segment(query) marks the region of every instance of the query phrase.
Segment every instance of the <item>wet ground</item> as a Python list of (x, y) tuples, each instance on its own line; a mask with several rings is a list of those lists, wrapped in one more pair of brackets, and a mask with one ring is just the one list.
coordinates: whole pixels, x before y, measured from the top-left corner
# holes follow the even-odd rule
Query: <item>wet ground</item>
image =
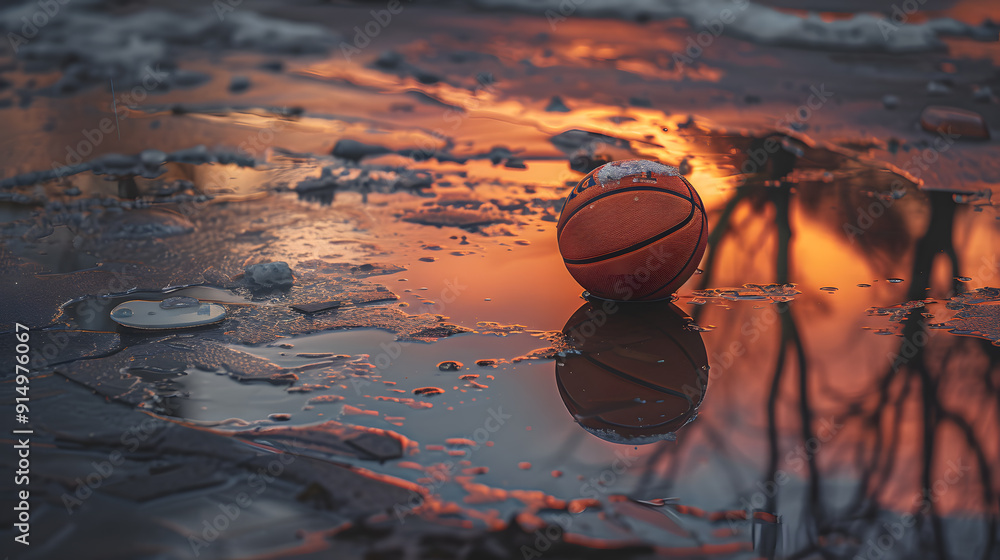
[[(148, 2), (79, 2), (48, 13), (32, 2), (0, 12), (6, 43), (0, 50), (0, 269), (3, 366), (0, 394), (4, 422), (33, 433), (4, 435), (4, 552), (14, 558), (653, 558), (1000, 558), (1000, 232), (992, 195), (999, 182), (1000, 66), (996, 5), (980, 0), (911, 4), (809, 3), (479, 2), (474, 5), (273, 3), (246, 1), (171, 4), (169, 13)], [(680, 168), (705, 201), (712, 235), (700, 269), (670, 302), (609, 304), (586, 300), (560, 260), (554, 231), (564, 195), (584, 174), (603, 162), (627, 158), (653, 159)], [(125, 300), (181, 296), (223, 304), (229, 315), (219, 324), (181, 331), (139, 331), (117, 326), (108, 313)], [(293, 284), (262, 287), (246, 266), (287, 262)], [(18, 480), (16, 445), (30, 438), (30, 473)], [(18, 323), (31, 328), (26, 354), (17, 348)], [(14, 376), (15, 356), (29, 355), (29, 376)], [(22, 521), (19, 491), (29, 491), (27, 527)], [(15, 402), (30, 397), (21, 425)]]

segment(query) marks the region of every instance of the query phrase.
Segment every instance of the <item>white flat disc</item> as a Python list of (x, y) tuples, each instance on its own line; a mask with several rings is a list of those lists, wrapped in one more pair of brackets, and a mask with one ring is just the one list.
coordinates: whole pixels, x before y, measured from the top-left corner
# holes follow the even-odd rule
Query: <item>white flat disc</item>
[(120, 304), (113, 309), (110, 314), (111, 319), (124, 326), (140, 329), (170, 329), (194, 327), (215, 323), (224, 319), (226, 315), (226, 310), (223, 306), (213, 303), (202, 303), (198, 306), (166, 309), (162, 308), (159, 301), (137, 300), (131, 300)]

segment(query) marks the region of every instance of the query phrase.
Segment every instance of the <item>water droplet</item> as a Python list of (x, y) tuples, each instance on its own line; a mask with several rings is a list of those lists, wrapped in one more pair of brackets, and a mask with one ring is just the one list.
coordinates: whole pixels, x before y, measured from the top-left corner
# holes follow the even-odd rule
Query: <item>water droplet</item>
[(442, 361), (437, 366), (439, 370), (444, 371), (457, 371), (461, 369), (464, 365), (463, 363), (456, 361)]
[(423, 387), (412, 390), (415, 395), (428, 396), (428, 397), (437, 395), (442, 394), (445, 392), (443, 389), (435, 387)]
[(520, 462), (519, 464), (518, 462), (518, 467), (523, 470), (527, 470), (531, 468), (531, 466), (532, 466), (530, 462)]
[(990, 200), (992, 192), (987, 188), (986, 190), (964, 193), (957, 193), (952, 195), (954, 202), (961, 204), (971, 204), (977, 202), (984, 201), (988, 202)]
[(900, 283), (904, 281), (903, 279), (899, 278), (889, 278), (886, 280), (890, 283)]
[(286, 413), (273, 413), (268, 415), (268, 419), (275, 421), (288, 421), (291, 419), (291, 415)]
[(829, 292), (833, 292), (838, 291), (838, 288), (836, 287), (821, 287), (820, 290)]
[(120, 308), (114, 311), (114, 317), (130, 317), (134, 314), (130, 308)]
[(956, 277), (956, 281), (957, 280), (961, 282), (969, 282), (973, 279), (971, 277), (961, 276), (960, 277)]
[(864, 288), (871, 287), (871, 284), (861, 283), (860, 283), (856, 286), (859, 287)]
[(704, 273), (704, 271), (702, 269), (698, 268), (696, 268), (693, 274), (695, 275), (699, 275)]

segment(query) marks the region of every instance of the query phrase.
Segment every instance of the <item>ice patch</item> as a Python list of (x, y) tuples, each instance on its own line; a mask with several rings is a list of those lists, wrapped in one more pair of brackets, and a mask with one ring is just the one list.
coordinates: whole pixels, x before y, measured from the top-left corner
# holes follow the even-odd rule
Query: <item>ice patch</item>
[(643, 445), (663, 441), (677, 441), (677, 434), (674, 432), (667, 432), (659, 434), (654, 434), (646, 436), (641, 436), (631, 437), (622, 435), (612, 430), (591, 428), (583, 424), (578, 424), (582, 427), (594, 435), (608, 442), (627, 445)]
[(135, 176), (152, 179), (162, 175), (165, 170), (161, 164), (171, 162), (197, 165), (210, 163), (231, 164), (243, 167), (253, 167), (257, 164), (253, 158), (236, 152), (222, 149), (209, 150), (203, 144), (191, 148), (179, 150), (168, 154), (157, 150), (147, 150), (135, 155), (125, 155), (114, 153), (106, 154), (85, 162), (51, 169), (25, 173), (0, 180), (0, 189), (9, 189), (13, 187), (29, 185), (90, 171), (97, 175), (107, 175), (115, 177), (130, 177)]
[(249, 49), (282, 54), (326, 53), (341, 39), (336, 33), (320, 25), (287, 21), (253, 12), (244, 7), (221, 16), (209, 8), (187, 13), (177, 13), (160, 10), (140, 11), (128, 14), (106, 13), (108, 9), (94, 2), (60, 2), (60, 12), (32, 33), (23, 20), (43, 13), (35, 2), (0, 11), (0, 30), (10, 41), (18, 58), (31, 61), (33, 65), (63, 70), (63, 76), (51, 87), (52, 93), (71, 93), (91, 84), (104, 84), (112, 77), (121, 88), (140, 86), (153, 91), (196, 85), (201, 81), (197, 75), (177, 69), (173, 57), (178, 48), (197, 46), (218, 49)]
[(277, 262), (250, 265), (245, 268), (245, 276), (246, 280), (252, 289), (286, 289), (291, 287), (295, 281), (291, 270), (287, 263), (279, 261)]
[(603, 165), (597, 172), (597, 176), (599, 184), (605, 184), (619, 180), (625, 177), (637, 175), (648, 172), (672, 176), (681, 176), (678, 168), (646, 160), (624, 160)]
[[(727, 11), (733, 19), (728, 25), (723, 25), (721, 33), (760, 44), (827, 49), (845, 51), (884, 52), (917, 52), (945, 49), (939, 36), (964, 36), (979, 40), (997, 41), (997, 30), (986, 26), (972, 26), (950, 18), (934, 19), (922, 23), (898, 24), (887, 18), (861, 13), (849, 19), (825, 21), (815, 12), (803, 17), (757, 4), (727, 0), (629, 0), (588, 0), (584, 2), (573, 2), (573, 16), (612, 18), (630, 20), (685, 18), (692, 28), (712, 32), (708, 22), (720, 22), (720, 14)], [(566, 0), (475, 0), (478, 6), (493, 9), (509, 9), (549, 15), (564, 13)]]

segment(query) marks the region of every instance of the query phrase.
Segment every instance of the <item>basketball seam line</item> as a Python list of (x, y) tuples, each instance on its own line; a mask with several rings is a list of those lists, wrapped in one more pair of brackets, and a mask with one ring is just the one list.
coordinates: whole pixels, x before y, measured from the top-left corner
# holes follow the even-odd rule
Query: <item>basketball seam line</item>
[[(662, 290), (676, 280), (676, 279), (687, 267), (690, 263), (691, 259), (693, 259), (695, 253), (693, 252), (687, 260), (685, 264), (675, 276), (648, 295), (652, 295)], [(700, 243), (707, 223), (707, 216), (703, 211), (702, 214), (703, 218), (698, 238), (695, 246), (697, 247)]]
[(565, 264), (590, 264), (606, 260), (627, 254), (647, 246), (660, 240), (689, 224), (693, 217), (695, 212), (696, 206), (692, 203), (691, 211), (687, 217), (679, 223), (664, 231), (656, 235), (622, 249), (617, 250), (603, 255), (584, 259), (564, 259)]
[[(667, 282), (645, 296), (648, 297), (662, 290), (670, 284), (675, 281), (678, 276), (686, 269), (694, 255), (694, 253), (692, 253), (678, 273)], [(701, 203), (702, 222), (698, 238), (695, 245), (697, 247), (700, 243), (705, 228), (707, 224), (707, 214), (704, 209), (704, 205)], [(697, 196), (697, 192), (689, 182), (681, 175), (682, 180), (687, 187), (692, 197), (693, 198)], [(700, 197), (698, 197), (700, 203)]]
[(656, 391), (660, 391), (675, 396), (683, 398), (691, 405), (693, 405), (693, 401), (687, 394), (649, 382), (617, 369), (586, 354), (582, 356), (590, 362), (611, 372), (625, 379), (634, 383)]
[[(609, 420), (602, 415), (605, 413), (589, 414), (585, 416), (571, 412), (578, 424), (589, 430), (589, 429), (579, 421), (580, 417), (587, 419), (595, 418), (608, 425), (618, 427), (632, 429), (653, 430), (672, 423), (684, 416), (690, 414), (690, 406), (694, 406), (689, 400), (690, 405), (688, 410), (676, 416), (659, 423), (643, 426), (635, 426)], [(580, 401), (573, 397), (565, 386), (560, 376), (556, 376), (557, 387), (564, 399), (571, 401), (573, 406), (578, 409), (582, 409), (586, 407)]]
[(563, 231), (573, 217), (587, 206), (595, 201), (605, 197), (624, 192), (646, 191), (659, 192), (679, 197), (692, 203), (693, 205), (693, 199), (671, 190), (663, 188), (650, 186), (634, 186), (614, 190), (596, 196), (573, 210), (561, 227), (557, 228), (557, 242)]

